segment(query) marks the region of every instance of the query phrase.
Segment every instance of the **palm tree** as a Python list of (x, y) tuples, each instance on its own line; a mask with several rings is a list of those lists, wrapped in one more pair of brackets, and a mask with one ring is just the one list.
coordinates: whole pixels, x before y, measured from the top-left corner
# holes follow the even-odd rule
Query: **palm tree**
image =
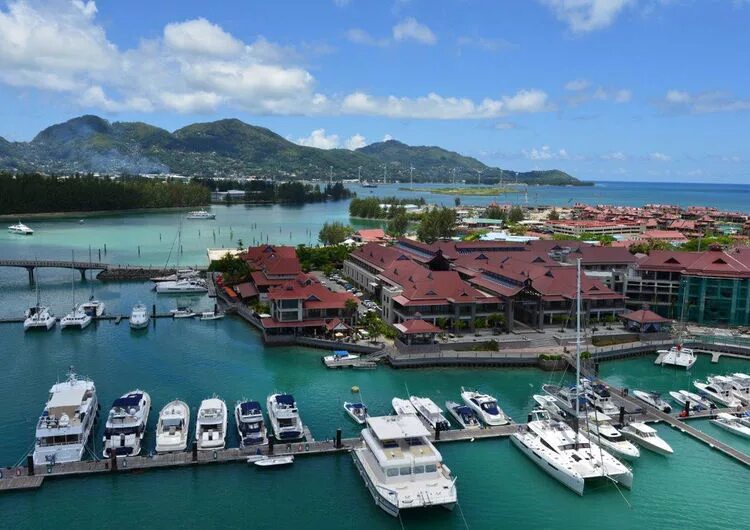
[(354, 324), (355, 318), (357, 314), (358, 306), (359, 304), (355, 300), (350, 298), (345, 301), (344, 311), (346, 316), (349, 320), (350, 324)]

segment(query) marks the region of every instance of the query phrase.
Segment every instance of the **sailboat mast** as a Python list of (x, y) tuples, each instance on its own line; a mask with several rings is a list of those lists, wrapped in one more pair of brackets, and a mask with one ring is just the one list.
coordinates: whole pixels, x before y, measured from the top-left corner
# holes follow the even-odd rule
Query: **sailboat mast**
[(75, 267), (74, 250), (71, 250), (71, 286), (73, 305), (74, 311), (76, 306), (75, 297)]
[[(580, 341), (581, 325), (580, 319), (581, 309), (581, 260), (579, 257), (577, 261), (576, 298), (576, 390), (575, 394), (576, 406), (576, 416), (575, 421), (577, 422), (579, 417), (580, 385), (580, 353), (581, 345)], [(576, 429), (576, 443), (578, 443), (578, 429)]]

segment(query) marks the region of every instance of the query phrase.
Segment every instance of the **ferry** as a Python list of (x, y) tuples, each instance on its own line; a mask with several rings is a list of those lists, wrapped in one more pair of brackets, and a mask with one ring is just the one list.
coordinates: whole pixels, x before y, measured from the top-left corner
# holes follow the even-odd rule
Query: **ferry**
[(262, 445), (268, 443), (267, 432), (260, 403), (257, 401), (238, 401), (235, 406), (234, 415), (241, 449), (242, 448), (255, 445)]
[(117, 457), (137, 456), (141, 451), (141, 445), (146, 429), (151, 406), (151, 399), (148, 393), (141, 390), (134, 390), (113, 401), (106, 423), (103, 441), (104, 446), (103, 453), (104, 458), (109, 458), (113, 454)]
[(353, 461), (378, 507), (396, 518), (401, 510), (439, 506), (452, 510), (457, 502), (456, 478), (452, 476), (450, 469), (442, 463), (442, 456), (428, 438), (430, 433), (414, 414), (395, 416), (373, 417), (367, 418), (367, 427), (361, 431), (363, 446), (352, 451)]
[(289, 441), (302, 439), (304, 436), (304, 430), (294, 397), (290, 394), (276, 393), (268, 396), (267, 401), (267, 408), (271, 425), (275, 438), (280, 441)]
[(216, 215), (203, 209), (199, 210), (189, 212), (186, 218), (192, 220), (210, 220), (215, 219)]
[(50, 388), (48, 400), (36, 426), (33, 459), (34, 465), (41, 465), (81, 461), (85, 447), (95, 423), (98, 409), (98, 403), (95, 384), (91, 380), (78, 378), (71, 367), (65, 382), (55, 384)]
[(202, 400), (197, 415), (195, 436), (198, 450), (208, 450), (223, 449), (225, 445), (227, 426), (227, 408), (225, 402), (217, 397)]
[(7, 228), (9, 233), (24, 235), (33, 235), (34, 230), (19, 221), (17, 224), (11, 225)]

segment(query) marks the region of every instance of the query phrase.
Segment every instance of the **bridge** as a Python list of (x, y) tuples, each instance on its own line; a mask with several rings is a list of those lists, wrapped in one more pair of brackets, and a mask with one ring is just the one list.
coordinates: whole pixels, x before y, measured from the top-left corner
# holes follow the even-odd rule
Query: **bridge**
[(102, 262), (50, 260), (28, 259), (2, 259), (0, 262), (0, 267), (12, 267), (25, 268), (28, 273), (30, 283), (34, 284), (34, 273), (37, 268), (54, 268), (75, 269), (81, 274), (81, 280), (85, 280), (85, 273), (89, 270), (105, 270), (109, 268), (109, 265)]

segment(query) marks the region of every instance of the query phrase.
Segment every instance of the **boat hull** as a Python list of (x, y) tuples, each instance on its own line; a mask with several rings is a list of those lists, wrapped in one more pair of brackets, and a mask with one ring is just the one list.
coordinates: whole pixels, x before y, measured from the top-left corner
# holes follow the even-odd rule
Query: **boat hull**
[(583, 495), (585, 484), (584, 478), (573, 472), (567, 472), (555, 466), (550, 465), (544, 458), (540, 457), (526, 441), (523, 434), (519, 433), (514, 433), (510, 438), (512, 443), (533, 462), (546, 473), (554, 478), (563, 485), (579, 495)]
[(732, 434), (748, 439), (750, 439), (750, 428), (746, 427), (744, 429), (740, 428), (736, 428), (718, 420), (710, 420), (711, 423), (717, 427), (722, 429)]

